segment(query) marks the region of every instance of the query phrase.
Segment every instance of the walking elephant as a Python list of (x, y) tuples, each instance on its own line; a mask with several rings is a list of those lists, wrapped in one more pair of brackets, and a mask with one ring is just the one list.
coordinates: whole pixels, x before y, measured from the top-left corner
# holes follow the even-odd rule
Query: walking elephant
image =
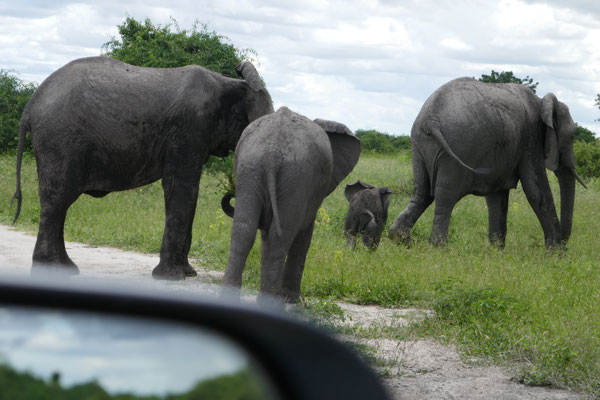
[[(430, 241), (435, 244), (446, 241), (451, 213), (455, 204), (466, 194), (486, 196), (489, 216), (489, 240), (503, 248), (506, 236), (509, 190), (521, 182), (523, 190), (543, 229), (546, 247), (566, 244), (571, 234), (576, 179), (585, 186), (576, 172), (573, 145), (576, 128), (566, 105), (558, 101), (554, 94), (550, 93), (539, 99), (530, 88), (520, 84), (490, 84), (467, 78), (460, 78), (443, 85), (428, 98), (414, 122), (411, 133), (413, 156), (414, 192), (407, 207), (397, 218), (389, 230), (389, 238), (399, 241), (409, 241), (411, 228), (422, 213), (435, 200), (435, 212)], [(545, 168), (554, 172), (559, 180), (561, 196), (561, 217), (559, 222)]]
[(323, 200), (353, 168), (357, 162), (361, 151), (360, 142), (344, 124), (319, 119), (312, 121), (282, 106), (276, 113), (260, 118), (245, 129), (235, 150), (236, 199), (235, 210), (229, 205), (229, 197), (225, 197), (222, 203), (224, 211), (233, 218), (229, 259), (223, 282), (224, 293), (231, 291), (239, 295), (245, 262), (254, 242), (257, 229), (261, 230), (261, 282), (258, 303), (269, 303), (274, 296), (293, 302), (299, 298), (301, 280), (313, 230), (316, 214)]
[(357, 235), (361, 234), (364, 245), (373, 250), (378, 247), (382, 233), (385, 228), (387, 220), (389, 203), (392, 192), (387, 186), (381, 187), (377, 187), (361, 182), (359, 179), (356, 183), (346, 185), (344, 194), (349, 202), (349, 208), (345, 220), (345, 229), (348, 245), (355, 249)]
[(274, 111), (270, 97), (253, 65), (248, 62), (241, 63), (236, 69), (244, 79), (229, 78), (199, 66), (189, 66), (178, 68), (145, 68), (133, 66), (108, 57), (94, 57), (75, 60), (50, 75), (36, 91), (26, 106), (21, 119), (17, 163), (17, 187), (14, 198), (18, 201), (15, 222), (18, 217), (21, 205), (20, 171), (26, 131), (30, 131), (36, 157), (39, 182), (40, 214), (39, 230), (33, 254), (32, 273), (50, 268), (73, 274), (80, 272), (66, 252), (63, 236), (65, 218), (69, 206), (83, 193), (100, 198), (111, 192), (129, 189), (148, 184), (162, 178), (166, 211), (165, 227), (160, 254), (160, 261), (151, 274), (156, 278), (173, 280), (196, 275), (187, 258), (190, 247), (193, 221), (202, 167), (210, 155), (225, 156), (234, 149), (243, 130), (251, 121)]

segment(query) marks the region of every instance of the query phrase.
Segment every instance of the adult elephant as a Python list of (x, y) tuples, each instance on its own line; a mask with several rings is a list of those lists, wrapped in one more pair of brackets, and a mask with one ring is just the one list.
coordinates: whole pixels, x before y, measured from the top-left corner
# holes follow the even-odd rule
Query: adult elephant
[(75, 60), (50, 75), (36, 91), (26, 106), (21, 119), (17, 163), (17, 189), (14, 197), (18, 200), (16, 222), (21, 206), (20, 172), (25, 135), (29, 130), (36, 157), (39, 182), (40, 214), (39, 230), (33, 254), (32, 272), (52, 268), (71, 274), (78, 274), (78, 268), (68, 256), (65, 249), (63, 233), (67, 209), (83, 193), (96, 197), (102, 197), (113, 191), (120, 191), (145, 185), (162, 178), (166, 210), (166, 219), (159, 263), (152, 272), (154, 278), (174, 280), (196, 275), (187, 258), (190, 247), (193, 221), (202, 167), (210, 155), (225, 156), (234, 149), (244, 128), (255, 119), (273, 112), (271, 99), (252, 63), (243, 62), (236, 68), (244, 80), (226, 77), (199, 66), (190, 66), (168, 69), (135, 67), (108, 57), (93, 57)]
[(293, 303), (300, 297), (300, 286), (306, 258), (311, 240), (316, 214), (323, 200), (353, 168), (358, 160), (361, 149), (360, 142), (344, 124), (317, 119), (312, 121), (282, 106), (276, 113), (263, 117), (249, 125), (243, 133), (235, 151), (236, 199), (235, 212), (229, 203), (229, 195), (222, 200), (223, 210), (233, 218), (229, 259), (223, 282), (224, 292), (234, 291), (238, 296), (242, 281), (242, 274), (246, 259), (255, 239), (257, 229), (261, 230), (262, 255), (261, 260), (261, 282), (258, 303), (269, 303), (273, 297), (280, 297)]
[[(520, 181), (529, 202), (543, 227), (546, 246), (566, 245), (571, 233), (576, 179), (585, 186), (576, 172), (573, 145), (576, 129), (568, 108), (550, 92), (540, 99), (528, 87), (518, 84), (490, 84), (467, 78), (460, 78), (447, 83), (434, 92), (424, 104), (413, 125), (411, 135), (413, 154), (414, 192), (407, 207), (397, 218), (388, 233), (392, 240), (408, 241), (412, 227), (424, 210), (435, 200), (435, 212), (430, 241), (435, 244), (446, 241), (452, 208), (464, 195), (471, 194), (486, 196), (489, 216), (489, 241), (503, 247), (505, 242), (509, 191)], [(559, 180), (561, 195), (561, 218), (559, 223), (545, 168), (555, 172)]]

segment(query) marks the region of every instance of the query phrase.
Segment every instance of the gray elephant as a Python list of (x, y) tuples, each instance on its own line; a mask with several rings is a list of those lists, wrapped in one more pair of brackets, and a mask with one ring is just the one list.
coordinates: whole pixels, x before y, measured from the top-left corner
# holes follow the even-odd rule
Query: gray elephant
[(261, 282), (258, 303), (269, 303), (274, 297), (293, 302), (300, 297), (300, 286), (306, 258), (312, 236), (316, 214), (324, 198), (334, 190), (342, 179), (348, 175), (358, 161), (361, 149), (360, 142), (344, 124), (319, 119), (312, 121), (282, 106), (276, 113), (260, 118), (245, 129), (235, 150), (236, 200), (235, 210), (229, 204), (229, 195), (222, 202), (224, 211), (233, 218), (229, 259), (223, 282), (224, 293), (233, 292), (239, 295), (246, 258), (254, 243), (257, 229), (261, 230)]
[(25, 134), (30, 131), (36, 157), (39, 182), (40, 214), (39, 232), (33, 254), (32, 272), (53, 269), (76, 275), (79, 270), (66, 253), (63, 234), (67, 209), (83, 193), (100, 198), (111, 192), (129, 189), (148, 184), (162, 178), (166, 211), (166, 219), (159, 263), (151, 273), (157, 279), (183, 279), (197, 274), (188, 262), (193, 222), (202, 168), (210, 155), (225, 156), (234, 149), (244, 128), (255, 119), (273, 112), (271, 99), (252, 63), (243, 62), (236, 69), (245, 80), (229, 78), (199, 66), (164, 69), (135, 67), (108, 57), (94, 57), (75, 60), (50, 75), (36, 91), (26, 106), (21, 119), (17, 165), (17, 189), (14, 197), (18, 200), (15, 222), (21, 207), (20, 173)]
[[(430, 241), (435, 244), (446, 241), (451, 213), (456, 203), (467, 194), (486, 196), (489, 216), (489, 241), (501, 247), (505, 244), (509, 189), (516, 187), (518, 181), (541, 224), (547, 246), (564, 246), (570, 237), (575, 194), (575, 179), (586, 186), (576, 172), (573, 145), (576, 128), (566, 105), (558, 101), (554, 94), (548, 92), (543, 99), (535, 95), (532, 90), (522, 84), (490, 84), (467, 78), (460, 78), (445, 84), (432, 94), (424, 104), (413, 125), (411, 133), (413, 156), (414, 192), (407, 207), (397, 218), (389, 230), (389, 238), (399, 241), (409, 241), (411, 228), (427, 207), (435, 200), (435, 212)], [(561, 196), (561, 218), (559, 223), (545, 168), (555, 172), (559, 180)]]
[(344, 194), (349, 202), (349, 208), (345, 220), (345, 231), (348, 245), (355, 249), (357, 235), (361, 234), (364, 245), (373, 250), (378, 247), (382, 233), (386, 225), (390, 200), (392, 192), (387, 186), (381, 187), (377, 187), (361, 182), (359, 179), (356, 183), (346, 185)]

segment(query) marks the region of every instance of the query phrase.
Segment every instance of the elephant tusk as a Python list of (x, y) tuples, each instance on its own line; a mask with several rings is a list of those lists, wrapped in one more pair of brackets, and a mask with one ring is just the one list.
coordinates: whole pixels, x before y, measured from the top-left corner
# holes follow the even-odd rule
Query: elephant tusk
[(585, 183), (582, 179), (578, 174), (575, 168), (574, 167), (571, 171), (577, 180), (584, 188), (588, 189), (587, 185)]

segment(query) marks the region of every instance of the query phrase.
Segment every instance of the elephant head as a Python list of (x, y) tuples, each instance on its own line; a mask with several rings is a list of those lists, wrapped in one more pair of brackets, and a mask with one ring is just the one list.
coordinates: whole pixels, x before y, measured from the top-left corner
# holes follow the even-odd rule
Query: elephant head
[(377, 188), (371, 185), (361, 182), (359, 179), (356, 183), (346, 185), (344, 194), (350, 204), (349, 209), (346, 216), (345, 229), (349, 245), (354, 248), (356, 235), (361, 234), (363, 242), (369, 248), (374, 249), (378, 246), (382, 232), (385, 228), (387, 220), (390, 198), (392, 191), (386, 186)]
[(223, 140), (210, 151), (213, 156), (224, 157), (234, 150), (241, 134), (247, 125), (260, 117), (274, 112), (272, 100), (261, 78), (253, 64), (247, 61), (243, 61), (236, 67), (236, 71), (243, 80), (233, 79), (235, 90), (222, 98), (222, 107), (225, 111), (222, 116), (222, 123), (226, 125), (227, 135), (223, 135)]
[(273, 113), (274, 111), (271, 98), (260, 76), (252, 63), (243, 60), (236, 68), (236, 70), (240, 76), (245, 80), (254, 93), (249, 95), (248, 114), (249, 123), (264, 115)]
[(576, 126), (572, 119), (567, 106), (563, 103), (558, 101), (554, 94), (548, 92), (542, 100), (540, 107), (540, 116), (544, 124), (545, 131), (544, 138), (544, 155), (546, 168), (554, 172), (558, 178), (561, 192), (561, 215), (560, 219), (561, 233), (561, 240), (566, 244), (571, 233), (575, 193), (575, 178), (586, 188), (588, 188), (576, 172), (575, 158), (573, 148), (573, 144), (576, 132)]

